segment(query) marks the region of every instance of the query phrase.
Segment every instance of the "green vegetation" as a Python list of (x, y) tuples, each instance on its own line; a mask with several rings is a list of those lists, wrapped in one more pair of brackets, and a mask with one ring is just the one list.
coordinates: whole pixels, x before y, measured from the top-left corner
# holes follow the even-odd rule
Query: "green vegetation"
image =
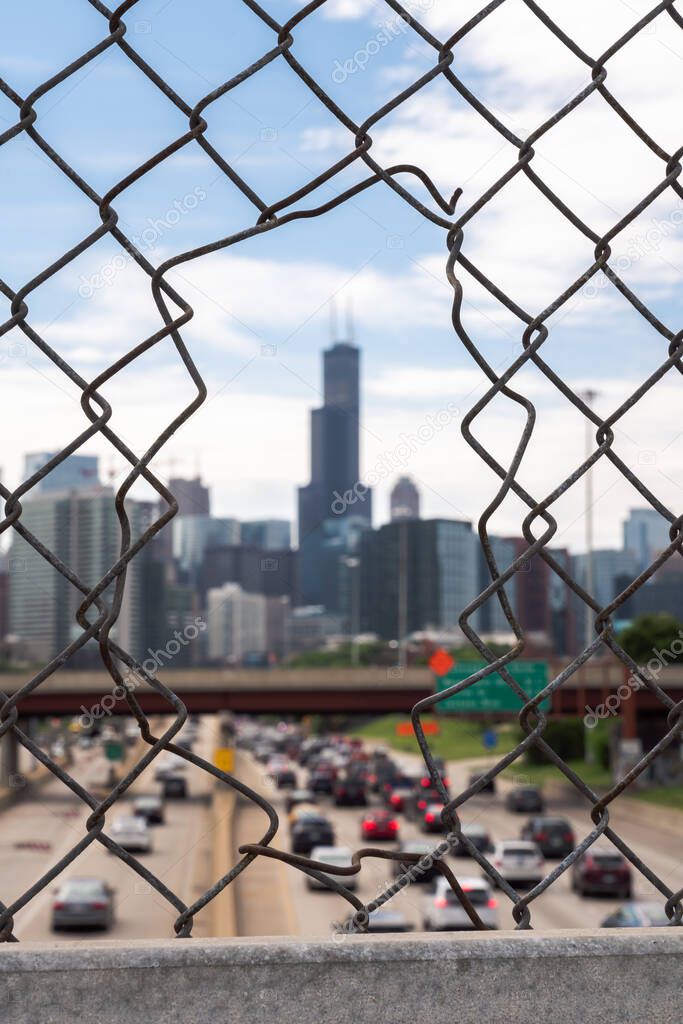
[[(569, 780), (552, 763), (536, 764), (522, 763), (518, 761), (503, 773), (507, 778), (515, 778), (518, 782), (541, 786), (548, 781), (560, 781), (571, 787)], [(581, 759), (579, 760), (569, 760), (567, 764), (588, 786), (597, 791), (608, 789), (612, 784), (612, 777), (609, 769), (598, 763), (589, 763)]]
[[(345, 643), (333, 650), (315, 650), (302, 653), (292, 657), (287, 663), (287, 667), (296, 668), (333, 668), (350, 667), (352, 663), (352, 644)], [(396, 662), (396, 652), (389, 649), (387, 645), (381, 642), (360, 645), (358, 649), (358, 662), (360, 666), (389, 664)]]
[(672, 650), (672, 641), (681, 639), (683, 626), (674, 616), (667, 613), (653, 613), (640, 616), (626, 629), (619, 634), (618, 640), (621, 645), (639, 665), (646, 665), (649, 660), (659, 656), (656, 652), (667, 652), (666, 662), (683, 662), (683, 652), (678, 653)]
[(662, 786), (654, 786), (650, 788), (635, 791), (629, 794), (634, 798), (642, 801), (683, 811), (683, 785)]
[[(448, 760), (455, 760), (486, 756), (492, 754), (500, 756), (514, 748), (516, 741), (516, 728), (512, 723), (493, 726), (483, 722), (453, 717), (441, 717), (427, 720), (439, 722), (440, 734), (428, 736), (430, 748), (434, 754)], [(355, 731), (355, 735), (359, 735), (366, 739), (380, 741), (403, 753), (420, 753), (417, 741), (413, 735), (401, 736), (396, 735), (396, 724), (410, 721), (406, 716), (395, 714), (375, 719)], [(488, 728), (495, 728), (498, 735), (498, 746), (492, 751), (486, 749), (482, 742), (482, 734)]]

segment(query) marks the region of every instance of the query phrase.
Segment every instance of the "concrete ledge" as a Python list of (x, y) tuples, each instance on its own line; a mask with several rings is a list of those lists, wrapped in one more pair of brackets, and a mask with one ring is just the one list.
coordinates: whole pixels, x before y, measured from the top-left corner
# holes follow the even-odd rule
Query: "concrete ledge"
[(683, 929), (663, 929), (615, 932), (448, 934), (414, 938), (346, 936), (341, 942), (270, 939), (192, 940), (5, 945), (0, 952), (0, 992), (5, 1016), (15, 1024), (72, 1024), (76, 1020), (106, 1024), (253, 1024), (411, 1024), (531, 1024), (537, 1022), (620, 1024), (679, 1024)]

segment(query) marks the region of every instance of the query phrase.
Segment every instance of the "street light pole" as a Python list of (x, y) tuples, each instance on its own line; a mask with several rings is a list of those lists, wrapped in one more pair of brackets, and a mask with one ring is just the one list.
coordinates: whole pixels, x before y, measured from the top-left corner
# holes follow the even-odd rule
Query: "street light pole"
[(405, 641), (407, 628), (407, 523), (404, 519), (399, 524), (398, 581), (398, 654), (397, 667), (401, 672), (406, 668), (406, 658)]
[(349, 571), (350, 581), (350, 609), (349, 622), (351, 634), (351, 663), (353, 667), (357, 667), (359, 663), (359, 654), (358, 637), (360, 633), (360, 557), (346, 556), (341, 560)]
[[(586, 561), (585, 590), (593, 597), (594, 578), (593, 567), (593, 505), (594, 501), (593, 490), (593, 466), (586, 471), (586, 503), (585, 526)], [(586, 646), (590, 646), (594, 639), (594, 625), (592, 617), (593, 613), (591, 607), (587, 603), (586, 608), (585, 637)], [(592, 453), (593, 441), (592, 428), (594, 423), (586, 417), (585, 432), (585, 459), (589, 459)], [(598, 396), (598, 392), (590, 388), (585, 390), (582, 396), (587, 406), (592, 409), (593, 403)]]

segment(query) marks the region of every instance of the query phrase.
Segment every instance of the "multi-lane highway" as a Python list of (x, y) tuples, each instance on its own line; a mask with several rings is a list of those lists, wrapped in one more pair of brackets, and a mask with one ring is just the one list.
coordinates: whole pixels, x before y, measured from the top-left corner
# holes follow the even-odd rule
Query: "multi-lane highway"
[[(243, 934), (292, 934), (306, 936), (330, 936), (333, 922), (348, 916), (350, 906), (334, 892), (308, 889), (305, 874), (271, 861), (259, 864), (260, 879), (252, 888), (245, 875), (241, 890), (238, 885), (238, 918)], [(622, 902), (608, 897), (582, 898), (572, 892), (567, 872), (532, 904), (532, 923), (536, 929), (549, 930), (595, 927)], [(616, 809), (611, 819), (622, 836), (653, 870), (673, 888), (683, 885), (683, 838), (667, 822), (664, 808), (661, 830), (630, 820)], [(463, 822), (479, 822), (485, 825), (494, 840), (517, 839), (526, 817), (506, 811), (502, 796), (507, 784), (501, 783), (495, 796), (471, 798), (461, 815)], [(337, 844), (355, 849), (373, 844), (360, 837), (361, 808), (336, 808), (328, 797), (320, 801), (322, 812), (333, 822)], [(275, 845), (289, 850), (288, 830), (284, 805), (285, 794), (277, 791), (264, 774), (264, 769), (247, 754), (240, 754), (243, 777), (272, 801), (283, 821)], [(365, 859), (360, 873), (357, 894), (365, 903), (375, 898), (393, 879), (390, 862)], [(402, 911), (417, 930), (421, 928), (423, 903), (429, 888), (425, 885), (412, 884), (394, 896), (388, 906)], [(262, 812), (244, 803), (237, 824), (238, 842), (255, 842), (265, 820)], [(579, 842), (592, 828), (588, 812), (579, 805), (550, 805), (546, 811), (569, 818)], [(663, 899), (643, 876), (634, 871), (634, 899), (656, 898), (662, 904)], [(453, 762), (447, 765), (453, 793), (466, 787), (469, 767)], [(440, 836), (425, 837), (416, 825), (399, 814), (401, 840), (429, 838), (436, 846)], [(446, 858), (458, 877), (482, 873), (471, 858)], [(512, 904), (504, 894), (498, 893), (499, 928), (515, 927), (510, 911)], [(396, 756), (406, 769), (416, 770), (417, 760)], [(305, 784), (307, 772), (298, 768), (299, 783)], [(559, 862), (547, 860), (547, 872)], [(376, 845), (391, 849), (391, 842)]]
[[(0, 858), (1, 898), (7, 906), (84, 836), (88, 810), (56, 778), (0, 814)], [(51, 932), (51, 910), (55, 888), (62, 879), (87, 876), (106, 880), (115, 890), (115, 922), (108, 938), (172, 937), (176, 911), (135, 872), (95, 841), (53, 882), (15, 915), (15, 934), (22, 940), (98, 938), (101, 932)], [(208, 798), (212, 779), (190, 765), (185, 772), (188, 784), (188, 799), (165, 801), (165, 824), (152, 827), (153, 852), (137, 856), (188, 905), (210, 884), (211, 825)], [(71, 772), (87, 788), (106, 778), (107, 766), (99, 744), (87, 750), (78, 750)], [(132, 797), (144, 793), (160, 793), (160, 784), (154, 781), (154, 764), (143, 773), (130, 790), (131, 797), (123, 799), (108, 813), (108, 820), (131, 811)], [(202, 719), (195, 748), (200, 755), (210, 757), (214, 718)], [(193, 934), (208, 935), (208, 915), (198, 915)]]

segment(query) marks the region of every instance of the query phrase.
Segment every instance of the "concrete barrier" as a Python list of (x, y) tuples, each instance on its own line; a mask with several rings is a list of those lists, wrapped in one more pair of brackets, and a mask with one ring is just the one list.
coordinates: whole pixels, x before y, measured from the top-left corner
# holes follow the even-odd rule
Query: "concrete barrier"
[[(236, 804), (236, 792), (223, 786), (213, 793), (211, 812), (212, 819), (213, 859), (212, 879), (215, 881), (226, 875), (235, 862), (233, 846), (233, 823)], [(211, 919), (211, 935), (218, 937), (231, 937), (237, 934), (235, 896), (235, 887), (232, 883), (213, 899), (210, 905)]]
[(528, 1024), (561, 1020), (562, 1024), (677, 1024), (680, 1020), (680, 959), (683, 952), (683, 930), (667, 929), (616, 932), (447, 934), (410, 939), (379, 936), (346, 936), (343, 942), (270, 939), (232, 940), (213, 939), (4, 946), (0, 958), (0, 998), (4, 1019), (19, 1024), (156, 1024), (381, 1024)]

